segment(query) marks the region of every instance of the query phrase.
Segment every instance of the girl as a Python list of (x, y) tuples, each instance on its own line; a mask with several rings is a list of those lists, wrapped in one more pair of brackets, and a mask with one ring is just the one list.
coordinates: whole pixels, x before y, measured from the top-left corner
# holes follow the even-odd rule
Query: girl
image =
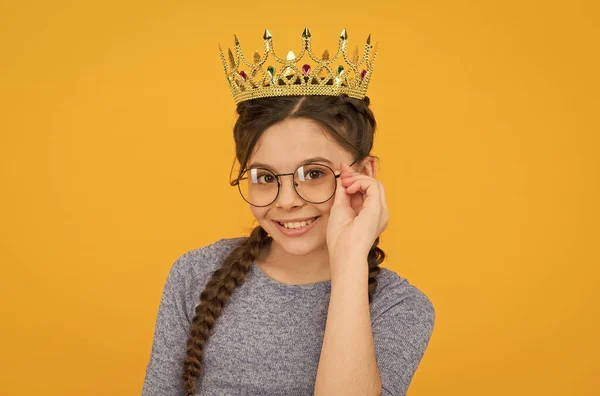
[(376, 122), (367, 97), (355, 98), (343, 93), (294, 95), (288, 94), (237, 101), (238, 118), (234, 128), (236, 155), (241, 170), (233, 182), (259, 224), (248, 237), (222, 239), (210, 245), (187, 252), (177, 259), (168, 275), (159, 308), (151, 354), (142, 391), (142, 396), (207, 395), (405, 395), (431, 337), (435, 315), (433, 307), (427, 296), (393, 271), (379, 267), (386, 255), (378, 246), (380, 235), (387, 227), (388, 215), (383, 185), (376, 179), (376, 163), (371, 153)]

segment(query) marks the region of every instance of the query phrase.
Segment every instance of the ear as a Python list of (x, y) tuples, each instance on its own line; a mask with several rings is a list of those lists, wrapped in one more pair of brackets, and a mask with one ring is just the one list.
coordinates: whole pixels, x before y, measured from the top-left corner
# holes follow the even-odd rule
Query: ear
[(371, 156), (368, 156), (360, 162), (361, 168), (360, 173), (361, 173), (373, 178), (376, 178), (376, 166), (377, 164), (375, 158)]

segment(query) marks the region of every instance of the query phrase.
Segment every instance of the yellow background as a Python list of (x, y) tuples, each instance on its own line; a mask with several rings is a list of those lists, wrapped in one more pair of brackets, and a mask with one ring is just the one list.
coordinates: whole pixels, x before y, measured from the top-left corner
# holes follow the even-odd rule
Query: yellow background
[(227, 181), (233, 156), (234, 107), (217, 53), (217, 44), (232, 46), (235, 32), (248, 56), (262, 45), (263, 28), (268, 27), (281, 54), (300, 48), (302, 29), (308, 24), (316, 51), (336, 50), (340, 30), (347, 27), (350, 49), (371, 34), (379, 50), (369, 94), (379, 125), (374, 153), (381, 158), (380, 178), (386, 187), (392, 220), (381, 242), (390, 259), (385, 264), (425, 292), (434, 303), (438, 319), (430, 345), (412, 383), (409, 395), (596, 395), (600, 385), (598, 282), (600, 264), (598, 74), (599, 13), (595, 2), (449, 1), (376, 2), (372, 1), (211, 2), (97, 1), (16, 1), (0, 5), (0, 66), (1, 264), (0, 299), (2, 303), (0, 390), (1, 395), (139, 395), (151, 346), (158, 304), (168, 271), (178, 255), (221, 238), (246, 234), (253, 224), (250, 211)]

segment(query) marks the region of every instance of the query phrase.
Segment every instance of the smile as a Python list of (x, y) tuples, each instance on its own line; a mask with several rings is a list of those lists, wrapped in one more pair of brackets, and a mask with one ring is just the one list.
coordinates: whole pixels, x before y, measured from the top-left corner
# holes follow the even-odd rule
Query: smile
[(314, 218), (298, 222), (283, 222), (275, 221), (279, 224), (284, 227), (288, 229), (295, 229), (304, 227), (310, 224), (316, 220), (316, 217)]
[(280, 233), (288, 237), (300, 237), (310, 232), (315, 226), (319, 221), (320, 215), (314, 218), (310, 218), (299, 221), (281, 221), (273, 220), (274, 224), (276, 224), (278, 229)]

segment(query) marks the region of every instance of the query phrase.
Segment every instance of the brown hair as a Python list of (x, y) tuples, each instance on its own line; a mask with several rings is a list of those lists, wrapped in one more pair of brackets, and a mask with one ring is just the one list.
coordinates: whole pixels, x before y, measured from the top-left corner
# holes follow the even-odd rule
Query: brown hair
[[(342, 94), (338, 96), (285, 96), (254, 99), (240, 102), (237, 107), (238, 118), (234, 127), (234, 138), (236, 146), (236, 158), (240, 165), (240, 173), (244, 168), (259, 138), (268, 127), (285, 119), (302, 117), (311, 119), (326, 129), (339, 145), (354, 155), (355, 159), (359, 160), (369, 156), (372, 148), (376, 123), (372, 110), (368, 107), (370, 102), (369, 98), (357, 99)], [(233, 290), (244, 283), (246, 276), (262, 249), (271, 242), (271, 238), (259, 224), (240, 245), (234, 248), (224, 260), (222, 266), (214, 272), (200, 295), (200, 304), (196, 306), (187, 343), (187, 355), (183, 364), (182, 384), (188, 396), (194, 395), (196, 379), (200, 376), (204, 348), (211, 330), (228, 301)], [(376, 278), (380, 271), (379, 264), (385, 260), (385, 253), (378, 247), (379, 239), (377, 237), (368, 255), (368, 296), (370, 304), (377, 285)], [(237, 178), (231, 181), (232, 186), (237, 183)]]

